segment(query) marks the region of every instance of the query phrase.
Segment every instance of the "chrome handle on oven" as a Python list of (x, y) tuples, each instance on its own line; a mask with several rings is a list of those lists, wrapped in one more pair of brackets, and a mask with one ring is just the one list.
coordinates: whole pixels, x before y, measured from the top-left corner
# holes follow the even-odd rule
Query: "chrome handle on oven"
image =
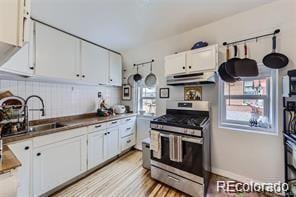
[[(194, 138), (186, 137), (182, 137), (182, 141), (191, 142), (192, 143), (203, 144), (203, 138)], [(160, 136), (169, 138), (169, 136), (170, 135), (166, 134), (161, 133)]]

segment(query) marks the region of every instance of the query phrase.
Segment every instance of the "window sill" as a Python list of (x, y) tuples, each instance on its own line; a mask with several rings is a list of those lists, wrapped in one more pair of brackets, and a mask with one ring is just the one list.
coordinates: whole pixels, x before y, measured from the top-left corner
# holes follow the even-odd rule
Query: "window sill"
[(278, 136), (278, 131), (277, 131), (273, 128), (268, 128), (252, 127), (245, 125), (247, 126), (242, 125), (232, 124), (222, 123), (224, 124), (219, 124), (219, 128), (224, 129), (236, 131), (240, 132), (249, 133), (262, 134), (267, 135)]

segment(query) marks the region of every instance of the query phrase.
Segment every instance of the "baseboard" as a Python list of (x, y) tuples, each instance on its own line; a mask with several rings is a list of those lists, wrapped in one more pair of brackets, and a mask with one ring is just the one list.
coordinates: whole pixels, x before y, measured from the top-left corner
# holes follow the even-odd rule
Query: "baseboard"
[(257, 183), (262, 183), (262, 181), (255, 180), (238, 174), (217, 168), (212, 168), (212, 173), (228, 178), (230, 178), (230, 179), (244, 183), (250, 183), (251, 181)]

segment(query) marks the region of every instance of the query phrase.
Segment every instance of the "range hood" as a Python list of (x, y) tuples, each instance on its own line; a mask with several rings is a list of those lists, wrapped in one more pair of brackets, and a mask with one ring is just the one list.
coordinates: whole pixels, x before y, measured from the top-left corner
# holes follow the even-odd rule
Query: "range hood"
[(216, 80), (216, 72), (214, 71), (210, 71), (208, 72), (203, 72), (191, 74), (178, 75), (168, 76), (167, 79), (167, 85), (177, 86), (180, 85), (198, 85), (211, 84), (215, 84)]
[(17, 46), (16, 46), (2, 42), (0, 42), (0, 67), (4, 64), (16, 53), (22, 48)]

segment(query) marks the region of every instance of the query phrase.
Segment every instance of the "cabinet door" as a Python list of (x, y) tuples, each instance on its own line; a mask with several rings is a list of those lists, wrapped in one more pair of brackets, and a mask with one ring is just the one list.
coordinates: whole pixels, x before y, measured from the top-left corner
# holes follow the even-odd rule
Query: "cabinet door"
[(18, 173), (18, 177), (19, 181), (17, 189), (17, 196), (21, 197), (24, 196), (31, 196), (31, 166), (32, 146), (32, 142), (33, 141), (30, 140), (21, 142), (18, 143), (10, 144), (9, 147), (21, 163), (22, 164), (17, 173)]
[(117, 126), (115, 127), (114, 127), (107, 129), (107, 132), (105, 136), (104, 137), (104, 156), (105, 160), (107, 160), (115, 156), (119, 153), (119, 127)]
[(83, 80), (91, 83), (100, 84), (108, 84), (109, 61), (108, 51), (95, 45), (88, 43), (84, 41), (81, 41), (81, 73)]
[(79, 74), (79, 40), (76, 38), (54, 29), (36, 22), (35, 29), (35, 37), (36, 65), (35, 69), (36, 75), (55, 78), (64, 79), (79, 79), (79, 76), (76, 74)]
[(87, 136), (81, 136), (49, 145), (43, 146), (34, 150), (33, 153), (33, 177), (34, 189), (33, 187), (34, 196), (39, 196), (44, 193), (73, 178), (82, 173), (86, 171), (87, 153)]
[(122, 62), (121, 55), (111, 52), (109, 52), (109, 84), (112, 85), (117, 86), (121, 86), (122, 84)]
[(24, 39), (24, 30), (27, 28), (24, 28), (24, 24), (26, 24), (26, 20), (27, 14), (28, 13), (25, 8), (26, 5), (25, 0), (0, 0), (0, 14), (1, 12), (0, 21), (0, 41), (3, 42), (17, 46), (22, 46)]
[(182, 53), (180, 53), (168, 56), (165, 57), (165, 74), (166, 76), (178, 74), (185, 74), (187, 69), (186, 68), (186, 53), (184, 52)]
[(32, 75), (33, 75), (33, 68), (30, 64), (29, 57), (29, 49), (30, 45), (31, 44), (27, 43), (13, 56), (3, 65), (1, 66), (1, 70), (7, 71), (8, 72), (12, 72), (17, 74)]
[(188, 72), (191, 73), (197, 72), (201, 71), (212, 70), (216, 69), (217, 59), (217, 54), (216, 45), (212, 46), (211, 46), (200, 49), (198, 49), (190, 51), (187, 52), (187, 62)]
[(104, 137), (106, 133), (106, 130), (102, 130), (102, 131), (95, 132), (90, 134), (88, 134), (88, 169), (90, 169), (104, 162)]

